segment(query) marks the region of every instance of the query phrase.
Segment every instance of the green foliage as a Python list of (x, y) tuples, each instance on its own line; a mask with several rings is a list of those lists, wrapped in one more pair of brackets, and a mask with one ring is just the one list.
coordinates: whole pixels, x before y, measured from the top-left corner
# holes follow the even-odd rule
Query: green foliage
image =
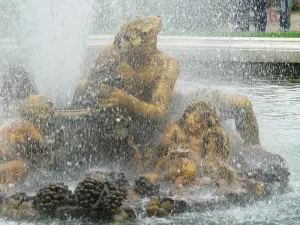
[(300, 6), (297, 6), (297, 2), (298, 1), (294, 0), (294, 4), (293, 5), (292, 10), (296, 10), (300, 8)]
[(280, 0), (268, 0), (268, 7), (276, 8), (280, 8)]

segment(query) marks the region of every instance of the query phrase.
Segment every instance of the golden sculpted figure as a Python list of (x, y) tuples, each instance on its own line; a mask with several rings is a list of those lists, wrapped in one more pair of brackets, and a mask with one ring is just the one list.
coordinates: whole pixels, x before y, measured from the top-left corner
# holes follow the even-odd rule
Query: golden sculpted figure
[[(113, 44), (105, 49), (98, 58), (88, 74), (80, 81), (76, 90), (73, 103), (75, 107), (100, 107), (111, 106), (126, 107), (130, 112), (130, 116), (138, 120), (151, 120), (150, 127), (157, 121), (161, 121), (166, 115), (175, 93), (175, 84), (180, 72), (180, 66), (178, 61), (157, 49), (157, 35), (160, 31), (162, 26), (160, 17), (151, 16), (149, 17), (140, 17), (130, 20), (122, 26), (121, 30), (116, 36)], [(246, 144), (259, 144), (259, 138), (258, 127), (251, 103), (247, 98), (232, 96), (218, 92), (211, 92), (203, 91), (204, 96), (212, 102), (201, 101), (188, 107), (180, 121), (169, 125), (164, 140), (171, 142), (174, 149), (184, 146), (195, 150), (203, 159), (214, 160), (216, 155), (221, 159), (227, 159), (230, 153), (229, 148), (228, 138), (224, 129), (221, 125), (216, 110), (221, 113), (223, 118), (234, 118), (238, 132)], [(190, 177), (195, 176), (196, 167), (189, 165), (185, 166), (194, 171)], [(135, 136), (134, 142), (140, 137)], [(134, 129), (141, 129), (141, 127), (134, 127)], [(215, 110), (213, 105), (217, 106)]]
[[(134, 18), (123, 25), (120, 31), (116, 36), (113, 44), (107, 47), (97, 59), (90, 71), (79, 83), (76, 90), (73, 103), (74, 107), (84, 107), (125, 106), (131, 110), (131, 114), (141, 116), (145, 119), (157, 120), (161, 120), (166, 114), (175, 92), (175, 84), (180, 72), (180, 66), (178, 61), (167, 54), (160, 51), (157, 47), (157, 36), (161, 29), (161, 20), (159, 17), (151, 16)], [(251, 102), (245, 97), (234, 96), (216, 91), (209, 91), (205, 90), (199, 93), (206, 97), (215, 105), (222, 115), (223, 118), (234, 118), (236, 122), (236, 127), (244, 142), (251, 145), (260, 144), (257, 121), (252, 108)]]
[[(229, 140), (224, 128), (220, 125), (219, 116), (214, 106), (209, 101), (198, 101), (189, 105), (180, 119), (174, 123), (169, 124), (164, 135), (162, 137), (158, 148), (154, 150), (160, 151), (163, 149), (167, 149), (167, 155), (163, 157), (158, 161), (153, 174), (147, 174), (146, 176), (151, 180), (172, 180), (178, 184), (187, 184), (198, 176), (212, 176), (217, 179), (226, 179), (229, 183), (238, 181), (238, 177), (229, 163), (230, 151), (229, 144)], [(200, 169), (201, 174), (197, 174)], [(182, 151), (177, 152), (178, 149)]]
[[(171, 180), (176, 183), (187, 184), (193, 181), (198, 176), (212, 176), (216, 179), (226, 179), (229, 183), (240, 181), (238, 174), (230, 164), (231, 150), (230, 141), (226, 132), (220, 121), (220, 117), (226, 119), (231, 118), (235, 119), (236, 128), (242, 140), (245, 145), (260, 145), (258, 125), (251, 103), (246, 97), (233, 96), (219, 91), (204, 90), (199, 93), (204, 100), (196, 100), (188, 106), (179, 120), (173, 121), (168, 120), (169, 109), (176, 94), (175, 85), (180, 73), (179, 61), (157, 48), (157, 36), (162, 27), (161, 18), (154, 16), (147, 17), (137, 17), (126, 22), (115, 37), (113, 44), (104, 49), (89, 71), (79, 82), (76, 88), (72, 104), (73, 109), (88, 109), (98, 110), (110, 108), (118, 108), (129, 117), (134, 125), (128, 128), (127, 144), (134, 149), (134, 159), (138, 156), (141, 161), (149, 164), (150, 158), (154, 165), (151, 169), (153, 173), (147, 175), (153, 180)], [(40, 96), (30, 96), (20, 110), (20, 114), (26, 121), (1, 131), (2, 137), (0, 148), (3, 157), (10, 152), (17, 154), (9, 158), (8, 162), (1, 167), (3, 185), (18, 179), (25, 174), (25, 169), (22, 165), (27, 163), (41, 152), (45, 128), (49, 120), (58, 115), (53, 109), (52, 104), (46, 101)], [(154, 142), (146, 136), (153, 136), (158, 133), (158, 142)], [(8, 174), (14, 170), (19, 170), (17, 179)], [(145, 157), (149, 153), (157, 157)], [(100, 136), (95, 135), (96, 139)]]
[[(0, 178), (1, 180), (1, 184), (6, 185), (14, 182), (20, 179), (25, 175), (26, 167), (26, 161), (32, 157), (36, 157), (38, 153), (34, 151), (41, 146), (42, 137), (40, 134), (32, 124), (26, 121), (14, 123), (8, 128), (1, 130), (1, 143), (0, 148), (1, 154), (1, 158), (4, 163), (0, 168), (1, 174)], [(5, 186), (1, 187), (5, 189)]]
[(52, 104), (43, 97), (36, 95), (30, 95), (20, 106), (18, 109), (20, 115), (24, 120), (13, 122), (9, 127), (3, 128), (0, 132), (0, 148), (2, 165), (0, 168), (1, 174), (0, 176), (2, 188), (6, 188), (9, 183), (14, 183), (22, 178), (26, 175), (26, 171), (34, 168), (44, 161), (48, 153), (45, 148), (45, 144), (44, 130), (47, 126), (47, 123), (53, 114)]
[[(74, 101), (74, 105), (80, 105), (83, 103), (89, 104), (93, 107), (97, 106), (100, 107), (104, 105), (124, 105), (132, 110), (134, 114), (141, 115), (146, 118), (155, 119), (160, 120), (166, 114), (168, 106), (172, 98), (175, 84), (180, 72), (179, 62), (167, 54), (160, 51), (157, 47), (157, 35), (160, 31), (162, 26), (160, 18), (153, 16), (136, 18), (125, 23), (115, 38), (114, 43), (106, 48), (96, 61), (95, 65), (91, 68), (90, 72), (79, 84), (75, 93)], [(117, 82), (119, 78), (121, 82)]]

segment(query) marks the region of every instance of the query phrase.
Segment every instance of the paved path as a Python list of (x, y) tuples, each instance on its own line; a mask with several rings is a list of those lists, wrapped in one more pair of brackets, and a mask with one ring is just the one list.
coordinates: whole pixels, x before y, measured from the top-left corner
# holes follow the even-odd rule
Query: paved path
[[(279, 62), (300, 63), (300, 38), (280, 38), (230, 37), (200, 37), (178, 36), (159, 36), (158, 43), (159, 48), (169, 53), (183, 61), (189, 60), (198, 61), (222, 61), (245, 62)], [(114, 36), (106, 35), (95, 35), (89, 37), (86, 42), (87, 47), (90, 49), (94, 49), (97, 51), (113, 42)], [(14, 49), (24, 49), (16, 41), (8, 39), (2, 39), (0, 42), (0, 50), (4, 52)]]
[[(300, 11), (293, 11), (291, 17), (291, 31), (296, 31), (300, 32)], [(280, 27), (279, 22), (279, 21), (277, 22), (272, 22), (274, 23), (268, 22), (267, 27), (267, 32), (278, 32)]]
[[(183, 61), (187, 60), (204, 61), (215, 61), (254, 62), (281, 62), (300, 63), (300, 38), (277, 38), (233, 37), (201, 37), (179, 36), (159, 36), (158, 43), (159, 48), (169, 53)], [(113, 42), (113, 36), (107, 35), (96, 35), (88, 37), (86, 44), (88, 48), (95, 49), (100, 49)]]
[[(174, 36), (170, 37), (164, 36), (159, 36), (159, 44), (160, 48), (183, 60), (224, 61), (239, 61), (262, 62), (295, 62), (300, 63), (300, 38), (260, 38), (216, 37), (194, 37)], [(113, 36), (99, 36), (90, 36), (87, 40), (87, 47), (92, 48), (101, 48), (111, 43), (113, 39)], [(15, 40), (9, 39), (0, 39), (0, 51), (23, 48)], [(300, 31), (300, 11), (293, 12), (291, 20), (291, 31)], [(267, 32), (279, 32), (279, 22), (271, 23), (269, 21), (267, 28)]]

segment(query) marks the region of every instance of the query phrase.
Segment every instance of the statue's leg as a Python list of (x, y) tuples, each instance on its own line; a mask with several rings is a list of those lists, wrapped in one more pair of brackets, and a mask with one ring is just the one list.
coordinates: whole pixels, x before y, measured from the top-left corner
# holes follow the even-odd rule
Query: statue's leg
[(246, 144), (254, 145), (258, 145), (260, 144), (259, 131), (258, 125), (255, 114), (254, 113), (251, 102), (247, 99), (241, 107), (239, 107), (237, 111), (238, 111), (235, 115), (235, 120), (236, 128), (242, 138)]
[(169, 157), (167, 156), (165, 156), (157, 160), (157, 164), (156, 164), (154, 169), (152, 173), (147, 173), (143, 175), (151, 182), (155, 182), (162, 179), (161, 175), (161, 171), (166, 167), (168, 160), (169, 162)]
[(14, 160), (6, 163), (1, 166), (0, 167), (0, 189), (5, 189), (10, 183), (14, 184), (18, 182), (25, 177), (26, 173), (26, 167), (24, 163), (18, 160)]
[(188, 155), (181, 156), (181, 153), (175, 152), (170, 152), (169, 154), (157, 160), (157, 164), (156, 165), (153, 173), (148, 174), (144, 175), (152, 182), (160, 180), (167, 180), (172, 181), (175, 183), (184, 185), (189, 183), (197, 177), (198, 167), (196, 159), (192, 156), (196, 154), (187, 151)]
[(199, 94), (203, 97), (207, 98), (212, 101), (215, 106), (216, 106), (220, 113), (222, 118), (227, 119), (235, 119), (236, 128), (239, 133), (245, 144), (254, 145), (260, 144), (259, 129), (256, 117), (253, 110), (251, 101), (247, 97), (241, 96), (237, 96), (227, 93), (222, 92), (218, 90), (212, 90), (204, 89)]
[(36, 164), (34, 162), (38, 161), (37, 159), (41, 152), (42, 148), (41, 149), (42, 138), (41, 134), (37, 130), (32, 124), (27, 121), (13, 123), (8, 127), (0, 131), (0, 139), (1, 141), (0, 146), (1, 158), (4, 164), (0, 165), (0, 184), (1, 188), (5, 188), (8, 184), (17, 182), (24, 178), (26, 170), (24, 162), (32, 163), (30, 165)]
[[(0, 143), (0, 153), (2, 157), (6, 157), (7, 153), (5, 147), (6, 146), (2, 143)], [(1, 133), (0, 136), (1, 138)]]

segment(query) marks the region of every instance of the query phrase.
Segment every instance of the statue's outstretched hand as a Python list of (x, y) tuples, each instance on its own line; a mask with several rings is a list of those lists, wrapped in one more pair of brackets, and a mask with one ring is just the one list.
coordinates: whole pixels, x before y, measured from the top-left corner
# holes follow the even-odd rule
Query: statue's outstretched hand
[(120, 89), (112, 87), (108, 85), (104, 84), (100, 84), (99, 87), (99, 89), (98, 96), (100, 100), (98, 104), (97, 103), (97, 107), (100, 107), (107, 106), (105, 107), (119, 105), (124, 101), (125, 93), (125, 92)]

